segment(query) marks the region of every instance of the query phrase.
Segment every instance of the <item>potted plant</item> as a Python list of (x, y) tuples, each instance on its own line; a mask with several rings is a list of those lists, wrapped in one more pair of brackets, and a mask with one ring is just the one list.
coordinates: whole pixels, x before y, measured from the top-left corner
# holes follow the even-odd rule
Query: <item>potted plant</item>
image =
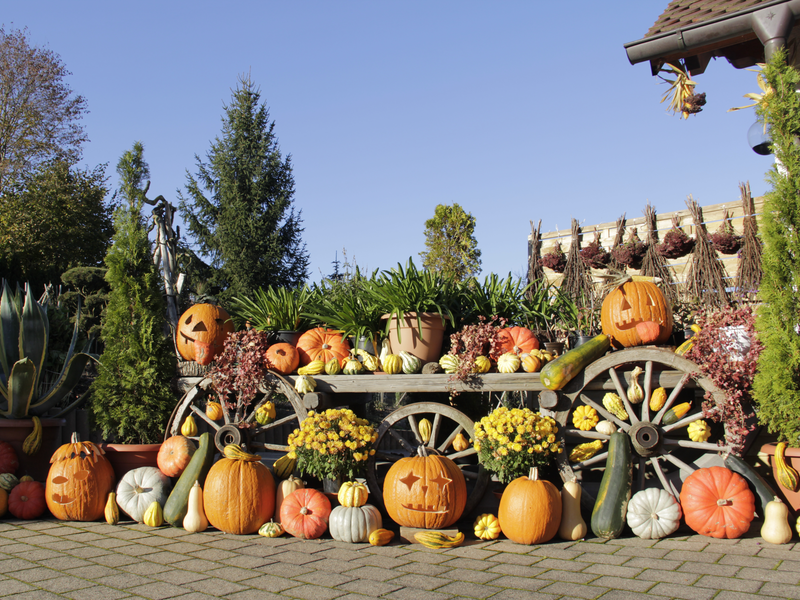
[(474, 324), (490, 315), (505, 319), (509, 324), (530, 327), (536, 318), (529, 305), (525, 300), (530, 290), (534, 284), (525, 284), (522, 279), (513, 277), (509, 274), (506, 278), (501, 278), (494, 274), (490, 274), (480, 283), (474, 278), (457, 284), (454, 295), (457, 299), (454, 308), (459, 323), (452, 323), (454, 330), (463, 325)]
[(275, 342), (279, 341), (295, 344), (301, 332), (310, 327), (304, 312), (307, 304), (312, 296), (312, 291), (306, 286), (299, 288), (274, 287), (270, 285), (265, 288), (259, 288), (254, 291), (252, 297), (245, 296), (233, 298), (231, 302), (231, 311), (235, 322), (240, 328), (247, 323), (255, 329), (271, 332), (270, 341)]
[[(484, 356), (487, 360), (498, 355), (500, 344), (500, 333), (506, 325), (505, 318), (494, 316), (490, 320), (480, 314), (477, 318), (477, 323), (464, 325), (450, 336), (450, 347), (448, 354), (456, 359), (455, 369), (450, 369), (446, 372), (452, 371), (451, 379), (466, 381), (483, 371), (477, 366), (476, 359)], [(451, 397), (457, 395), (458, 391), (451, 391)], [(446, 360), (442, 359), (443, 365)]]
[(517, 408), (511, 409), (501, 406), (475, 424), (474, 434), (475, 440), (474, 446), (477, 452), (480, 463), (488, 470), (493, 472), (501, 483), (506, 484), (519, 477), (526, 476), (532, 467), (548, 467), (563, 450), (558, 439), (558, 426), (554, 419), (526, 408)]
[(61, 417), (78, 406), (83, 401), (85, 394), (61, 407), (78, 382), (87, 364), (93, 357), (85, 351), (76, 352), (80, 329), (80, 304), (79, 300), (70, 346), (64, 354), (63, 365), (57, 377), (51, 381), (46, 380), (45, 369), (50, 349), (50, 322), (46, 302), (42, 304), (34, 298), (31, 288), (26, 285), (24, 294), (18, 285), (14, 292), (4, 279), (0, 301), (0, 411), (0, 439), (11, 444), (20, 461), (19, 472), (30, 475), (39, 481), (44, 481), (48, 471), (50, 458), (61, 442), (61, 428), (65, 421)]
[(318, 413), (310, 410), (306, 419), (288, 436), (289, 456), (297, 459), (297, 469), (322, 481), (327, 493), (335, 493), (342, 482), (351, 481), (364, 473), (369, 456), (376, 454), (374, 446), (378, 436), (377, 432), (367, 420), (359, 418), (350, 409), (337, 408)]
[(396, 268), (382, 271), (379, 276), (369, 280), (366, 291), (371, 300), (382, 312), (387, 322), (385, 330), (394, 353), (404, 350), (416, 356), (425, 363), (435, 361), (439, 358), (447, 318), (454, 322), (452, 310), (456, 287), (453, 281), (432, 271), (418, 269), (410, 257), (404, 268), (399, 262)]

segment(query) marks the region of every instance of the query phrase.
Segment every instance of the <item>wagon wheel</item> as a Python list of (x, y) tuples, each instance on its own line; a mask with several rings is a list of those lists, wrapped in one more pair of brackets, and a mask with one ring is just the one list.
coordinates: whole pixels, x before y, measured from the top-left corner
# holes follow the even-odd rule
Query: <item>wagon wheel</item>
[[(463, 515), (469, 514), (481, 499), (488, 485), (490, 474), (478, 463), (476, 450), (470, 443), (470, 447), (460, 452), (455, 451), (451, 445), (460, 432), (471, 441), (474, 437), (474, 422), (459, 410), (447, 405), (430, 402), (422, 402), (403, 406), (390, 414), (379, 424), (375, 455), (369, 458), (366, 477), (371, 496), (369, 500), (383, 510), (383, 481), (388, 470), (399, 459), (415, 455), (419, 446), (424, 445), (455, 461), (465, 476), (468, 496)], [(418, 425), (422, 418), (428, 418), (431, 422), (431, 435), (427, 445), (423, 442)]]
[[(594, 430), (582, 431), (573, 425), (572, 416), (575, 409), (583, 404), (593, 407), (600, 418), (612, 421), (618, 429), (627, 433), (631, 442), (633, 466), (633, 492), (649, 487), (661, 487), (677, 498), (684, 478), (698, 468), (722, 463), (720, 455), (730, 451), (723, 424), (704, 418), (701, 407), (706, 392), (710, 392), (717, 401), (724, 401), (725, 395), (708, 379), (699, 374), (699, 367), (694, 363), (669, 351), (656, 348), (630, 348), (607, 355), (592, 363), (564, 390), (566, 402), (554, 415), (561, 426), (565, 448), (558, 458), (560, 474), (565, 482), (577, 477), (587, 489), (599, 483), (608, 456), (607, 447), (583, 462), (571, 463), (567, 457), (576, 444), (611, 438)], [(602, 398), (606, 392), (618, 393), (630, 418), (622, 421), (603, 407)], [(711, 427), (711, 437), (705, 442), (690, 441), (687, 432), (687, 425), (701, 418)], [(643, 370), (638, 380), (644, 393), (644, 400), (638, 404), (629, 403), (627, 392), (633, 369), (637, 366)], [(664, 425), (661, 420), (670, 408), (682, 402), (691, 402), (691, 407), (684, 417), (669, 425)], [(649, 409), (650, 394), (659, 387), (665, 387), (667, 399), (663, 407), (655, 413)]]
[[(289, 448), (286, 442), (288, 435), (286, 431), (298, 427), (307, 414), (301, 398), (290, 383), (278, 374), (270, 370), (259, 388), (259, 393), (247, 409), (239, 413), (234, 408), (223, 406), (223, 418), (215, 421), (206, 416), (206, 406), (209, 401), (219, 401), (213, 391), (210, 378), (205, 378), (189, 390), (174, 409), (168, 424), (165, 438), (179, 434), (186, 417), (191, 414), (198, 425), (198, 435), (191, 438), (196, 441), (203, 432), (210, 432), (220, 453), (227, 444), (245, 445), (254, 451), (271, 451), (288, 452)], [(276, 405), (276, 419), (265, 425), (259, 425), (255, 420), (255, 409), (270, 400)]]

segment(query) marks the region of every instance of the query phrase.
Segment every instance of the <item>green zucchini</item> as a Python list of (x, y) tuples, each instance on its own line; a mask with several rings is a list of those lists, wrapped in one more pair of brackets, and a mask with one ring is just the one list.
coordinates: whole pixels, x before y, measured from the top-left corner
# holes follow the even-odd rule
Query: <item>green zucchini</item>
[(764, 517), (766, 507), (767, 503), (773, 500), (777, 495), (775, 491), (765, 479), (750, 465), (741, 458), (732, 454), (728, 454), (724, 459), (725, 466), (731, 470), (743, 476), (748, 482), (751, 489), (758, 498), (760, 503), (760, 517)]
[(600, 485), (591, 518), (591, 529), (597, 537), (605, 539), (615, 539), (619, 537), (626, 523), (626, 516), (628, 503), (631, 497), (632, 487), (632, 456), (629, 438), (626, 432), (615, 432), (610, 437), (605, 470)]
[(599, 334), (584, 344), (567, 352), (554, 360), (549, 362), (541, 369), (540, 378), (546, 388), (552, 390), (560, 390), (581, 371), (594, 361), (603, 356), (610, 346), (610, 337), (605, 334)]
[(163, 508), (163, 514), (164, 520), (174, 527), (182, 527), (183, 520), (188, 511), (188, 500), (190, 491), (196, 481), (203, 487), (207, 475), (213, 463), (216, 450), (213, 438), (207, 432), (200, 435), (198, 447), (186, 468), (178, 479)]

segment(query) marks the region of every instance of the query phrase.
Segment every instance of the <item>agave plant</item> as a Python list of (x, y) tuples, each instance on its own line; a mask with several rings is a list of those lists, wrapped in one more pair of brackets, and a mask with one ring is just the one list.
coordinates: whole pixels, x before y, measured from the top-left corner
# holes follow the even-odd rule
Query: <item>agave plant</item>
[[(39, 304), (27, 285), (24, 296), (18, 285), (14, 293), (3, 279), (3, 291), (0, 300), (0, 387), (0, 417), (19, 419), (43, 415), (62, 401), (77, 384), (86, 365), (92, 356), (85, 352), (75, 352), (79, 334), (80, 308), (79, 304), (71, 343), (65, 357), (63, 367), (58, 377), (50, 385), (43, 381), (44, 367), (49, 341), (49, 323), (46, 305)], [(79, 398), (54, 416), (60, 416), (76, 407), (83, 398)]]

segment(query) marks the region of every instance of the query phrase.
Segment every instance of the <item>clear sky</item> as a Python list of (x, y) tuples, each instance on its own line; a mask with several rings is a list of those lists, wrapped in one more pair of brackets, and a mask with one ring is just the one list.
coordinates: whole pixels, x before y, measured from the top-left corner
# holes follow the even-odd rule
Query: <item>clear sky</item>
[(659, 213), (683, 209), (689, 193), (701, 204), (739, 203), (738, 183), (749, 180), (754, 196), (768, 191), (765, 174), (773, 161), (752, 152), (746, 142), (747, 129), (756, 119), (752, 109), (728, 114), (727, 108), (748, 104), (743, 94), (758, 91), (755, 74), (717, 59), (696, 80), (709, 101), (701, 114), (681, 121), (658, 102), (667, 86), (651, 75), (649, 64), (630, 65), (622, 44), (642, 38), (669, 0), (544, 2), (540, 0), (489, 0), (167, 1), (4, 1), (0, 19), (6, 29), (28, 27), (32, 42), (58, 53), (71, 73), (67, 83), (87, 99), (90, 114), (83, 120), (90, 139), (83, 154), (86, 165), (107, 163), (111, 189), (117, 186), (115, 166), (121, 154), (141, 139), (151, 171), (150, 197), (161, 194), (174, 203), (186, 183), (186, 171), (195, 172), (195, 155), (205, 158), (213, 139), (220, 135), (223, 110), (240, 75), (249, 72), (270, 110), (282, 153), (292, 155), (296, 187), (295, 204), (302, 213), (312, 281), (332, 271), (332, 261), (345, 252), (366, 270), (390, 268), (424, 251), (424, 224), (438, 204), (458, 203), (477, 219), (476, 235), (482, 254), (482, 274), (524, 275), (530, 221), (541, 219), (543, 232), (569, 228), (572, 217), (587, 225), (641, 216), (649, 199)]

